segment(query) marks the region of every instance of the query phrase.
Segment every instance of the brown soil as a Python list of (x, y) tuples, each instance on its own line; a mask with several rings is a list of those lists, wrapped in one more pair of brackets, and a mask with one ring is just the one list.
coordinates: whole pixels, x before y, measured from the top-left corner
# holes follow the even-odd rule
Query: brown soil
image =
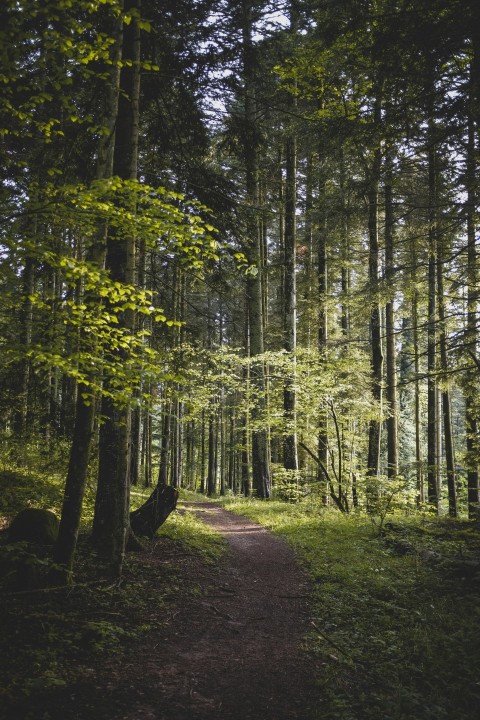
[[(80, 667), (68, 685), (68, 691), (59, 692), (48, 708), (29, 709), (28, 718), (56, 720), (244, 720), (309, 720), (317, 703), (311, 660), (302, 648), (303, 637), (308, 630), (308, 580), (297, 564), (293, 553), (287, 544), (245, 518), (234, 515), (211, 503), (185, 503), (187, 507), (225, 536), (230, 550), (219, 567), (211, 567), (187, 557), (183, 569), (192, 574), (192, 579), (202, 592), (195, 594), (182, 594), (182, 601), (175, 604), (164, 624), (127, 649), (121, 658), (106, 660), (101, 667)], [(163, 562), (162, 546), (159, 542), (149, 561), (161, 580)]]

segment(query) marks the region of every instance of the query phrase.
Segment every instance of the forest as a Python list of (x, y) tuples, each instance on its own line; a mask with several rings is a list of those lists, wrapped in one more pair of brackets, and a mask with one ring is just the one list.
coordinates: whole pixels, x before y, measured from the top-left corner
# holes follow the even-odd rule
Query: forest
[[(316, 640), (309, 640), (313, 666), (322, 668), (324, 700), (311, 717), (327, 720), (473, 719), (480, 708), (478, 634), (480, 571), (480, 382), (479, 301), (480, 5), (474, 0), (4, 0), (0, 9), (0, 592), (6, 627), (33, 641), (17, 660), (0, 694), (32, 720), (70, 716), (47, 705), (32, 709), (31, 699), (71, 687), (58, 667), (81, 650), (78, 610), (98, 644), (87, 651), (114, 655), (137, 635), (152, 590), (151, 543), (164, 558), (161, 611), (194, 593), (186, 578), (198, 563), (210, 569), (227, 561), (221, 535), (201, 524), (203, 507), (227, 509), (286, 537), (315, 583)], [(385, 615), (376, 617), (372, 598), (361, 606), (357, 576), (368, 586), (371, 568)], [(113, 601), (136, 630), (116, 630), (107, 608)], [(154, 717), (181, 720), (218, 716), (199, 708)], [(415, 669), (430, 680), (413, 689), (408, 648), (419, 646)], [(218, 714), (222, 720), (270, 720), (261, 704), (250, 715)], [(311, 718), (305, 709), (294, 715), (284, 700), (285, 715), (272, 710), (271, 720)], [(358, 612), (358, 633), (347, 630), (349, 606)], [(403, 621), (381, 643), (376, 632), (399, 619)], [(422, 615), (424, 636), (401, 615)], [(38, 685), (19, 679), (37, 662)], [(356, 683), (364, 689), (353, 706), (346, 699)], [(55, 663), (43, 643), (63, 646)], [(46, 617), (29, 614), (39, 597)], [(70, 593), (83, 593), (74, 612)], [(319, 630), (319, 617), (329, 617), (328, 630)], [(333, 587), (335, 574), (346, 595)], [(393, 672), (395, 693), (385, 678)]]

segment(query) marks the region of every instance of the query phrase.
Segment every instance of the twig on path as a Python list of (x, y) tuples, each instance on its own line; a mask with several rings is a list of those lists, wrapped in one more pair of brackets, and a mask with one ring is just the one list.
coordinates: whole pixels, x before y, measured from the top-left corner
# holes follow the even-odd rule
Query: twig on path
[(230, 614), (222, 612), (214, 605), (213, 604), (201, 603), (201, 605), (202, 605), (208, 609), (212, 610), (218, 615), (226, 618), (233, 621), (234, 619)]

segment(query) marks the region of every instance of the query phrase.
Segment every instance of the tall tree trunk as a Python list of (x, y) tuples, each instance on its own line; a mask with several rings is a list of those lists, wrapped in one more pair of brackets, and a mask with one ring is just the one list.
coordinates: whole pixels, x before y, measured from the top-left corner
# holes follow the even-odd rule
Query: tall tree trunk
[(206, 431), (205, 412), (206, 411), (202, 410), (202, 414), (201, 439), (201, 455), (200, 470), (201, 474), (200, 481), (200, 493), (205, 494), (206, 490)]
[(454, 451), (453, 429), (452, 425), (450, 392), (447, 385), (448, 362), (447, 357), (446, 322), (443, 273), (444, 260), (443, 241), (439, 236), (437, 244), (437, 277), (438, 307), (439, 333), (440, 363), (443, 376), (443, 388), (441, 392), (441, 407), (442, 411), (447, 481), (449, 512), (450, 517), (457, 517), (456, 477)]
[[(328, 326), (327, 303), (328, 281), (327, 236), (328, 224), (326, 190), (325, 178), (322, 171), (320, 181), (320, 197), (323, 204), (321, 208), (321, 218), (318, 236), (317, 258), (318, 276), (318, 348), (321, 362), (325, 363), (328, 337)], [(321, 485), (325, 487), (324, 498), (328, 498), (327, 480), (322, 469), (328, 466), (328, 416), (326, 406), (320, 409), (317, 442), (319, 462), (318, 467), (318, 479)]]
[(419, 315), (418, 304), (419, 302), (417, 284), (417, 257), (415, 245), (415, 241), (412, 241), (411, 248), (411, 284), (413, 291), (411, 303), (412, 311), (412, 326), (414, 365), (414, 407), (415, 429), (415, 464), (416, 472), (417, 504), (421, 506), (425, 501), (424, 474), (423, 469), (422, 446), (422, 432), (421, 413), (420, 390), (420, 363), (419, 340)]
[[(101, 412), (103, 420), (100, 431), (98, 482), (93, 525), (93, 540), (101, 557), (107, 562), (109, 574), (117, 577), (121, 575), (129, 524), (129, 490), (131, 451), (131, 411), (129, 406), (116, 404), (108, 394), (103, 394)], [(116, 128), (113, 173), (123, 179), (137, 179), (139, 116), (140, 65), (140, 40), (139, 17), (135, 16), (123, 32), (123, 56), (132, 61), (131, 67), (126, 63), (121, 70), (119, 104)], [(131, 285), (135, 284), (135, 237), (117, 237), (110, 232), (107, 242), (106, 266), (113, 280)], [(131, 331), (135, 329), (134, 310), (127, 309), (120, 320), (124, 328)], [(140, 12), (140, 0), (125, 0), (125, 11)], [(105, 378), (105, 387), (108, 391), (109, 378)]]
[(386, 360), (386, 397), (389, 407), (389, 416), (386, 421), (387, 427), (387, 473), (390, 478), (398, 475), (398, 413), (396, 363), (394, 306), (394, 219), (393, 215), (392, 158), (389, 150), (385, 160), (385, 274), (388, 292), (390, 296), (385, 308)]
[(341, 326), (343, 335), (348, 337), (350, 326), (349, 296), (350, 290), (350, 250), (348, 212), (348, 207), (346, 183), (346, 174), (345, 159), (343, 151), (340, 152), (340, 182), (341, 204), (341, 256), (342, 260), (341, 277), (342, 304), (341, 309)]
[[(90, 387), (80, 384), (77, 391), (74, 429), (64, 493), (58, 537), (53, 550), (53, 558), (57, 568), (52, 573), (52, 582), (69, 582), (72, 577), (75, 553), (79, 531), (90, 456), (90, 451), (95, 429), (95, 398), (91, 396)], [(110, 67), (110, 82), (105, 97), (105, 108), (103, 124), (109, 131), (100, 142), (97, 164), (97, 180), (106, 179), (112, 176), (116, 120), (117, 116), (120, 72), (119, 68), (122, 50), (121, 35), (121, 20), (115, 20), (111, 34), (115, 41), (112, 47), (112, 63)], [(87, 249), (87, 260), (97, 267), (103, 268), (105, 263), (107, 227), (103, 226), (98, 235), (97, 240)], [(87, 346), (92, 341), (91, 334), (81, 331), (80, 343)], [(96, 370), (92, 370), (92, 379), (96, 381)]]
[(258, 208), (259, 200), (258, 177), (258, 137), (255, 104), (255, 93), (256, 59), (252, 36), (253, 32), (252, 3), (248, 0), (242, 0), (243, 71), (244, 91), (243, 156), (246, 178), (248, 242), (247, 249), (249, 262), (256, 267), (257, 271), (255, 275), (250, 274), (247, 279), (247, 297), (248, 307), (250, 356), (257, 359), (251, 366), (251, 382), (257, 397), (252, 416), (254, 423), (251, 435), (252, 459), (252, 479), (253, 489), (258, 497), (265, 499), (270, 496), (270, 475), (268, 445), (268, 432), (265, 426), (266, 388), (264, 362), (262, 356), (264, 352), (263, 298), (262, 287), (262, 239), (260, 229)]
[[(471, 73), (470, 110), (468, 122), (467, 167), (466, 181), (467, 199), (466, 207), (467, 215), (467, 321), (465, 342), (469, 359), (477, 360), (477, 332), (479, 292), (478, 263), (476, 244), (476, 218), (475, 211), (478, 201), (478, 193), (476, 187), (476, 174), (475, 91), (475, 84), (480, 82), (480, 31), (477, 27), (477, 43), (474, 47), (474, 58), (478, 64), (476, 77), (474, 61), (472, 62)], [(466, 373), (465, 409), (467, 462), (468, 513), (470, 519), (478, 518), (480, 512), (480, 490), (478, 453), (479, 429), (477, 410), (479, 400), (476, 381), (477, 369), (474, 367)], [(480, 10), (478, 14), (480, 23)], [(480, 102), (477, 94), (477, 102)]]
[(308, 149), (306, 166), (305, 187), (305, 208), (304, 231), (304, 244), (307, 249), (306, 276), (307, 287), (305, 297), (307, 312), (306, 346), (311, 349), (316, 337), (316, 323), (313, 318), (313, 306), (316, 301), (316, 291), (317, 283), (314, 268), (314, 242), (313, 221), (314, 199), (313, 195), (314, 187), (314, 158), (312, 150)]
[(169, 461), (172, 421), (172, 401), (168, 398), (164, 396), (162, 419), (162, 427), (160, 453), (159, 467), (158, 484), (161, 485), (168, 485), (169, 467)]
[(215, 429), (215, 421), (213, 407), (208, 420), (208, 463), (207, 486), (207, 494), (210, 498), (216, 494), (216, 441), (217, 441)]
[[(285, 470), (298, 470), (298, 452), (296, 422), (296, 355), (297, 333), (297, 299), (296, 276), (296, 254), (297, 232), (296, 212), (297, 206), (297, 141), (295, 128), (289, 127), (287, 131), (285, 154), (286, 158), (285, 201), (284, 272), (284, 316), (283, 320), (284, 334), (284, 350), (292, 356), (292, 375), (285, 381), (283, 391), (283, 405), (286, 428), (283, 445), (283, 458)], [(290, 3), (289, 9), (290, 21), (290, 33), (294, 38), (298, 30), (298, 13), (295, 1)], [(296, 96), (289, 95), (288, 102), (294, 112), (297, 104)]]
[(28, 397), (29, 393), (30, 375), (30, 360), (27, 354), (28, 349), (31, 344), (32, 336), (33, 308), (32, 297), (34, 290), (35, 267), (34, 262), (32, 257), (27, 255), (22, 275), (23, 297), (21, 311), (21, 342), (25, 349), (19, 371), (18, 394), (17, 404), (13, 418), (13, 429), (15, 434), (23, 437), (27, 432)]
[(436, 204), (437, 200), (436, 175), (436, 154), (433, 123), (431, 120), (429, 135), (428, 166), (428, 183), (429, 205), (428, 232), (428, 315), (427, 348), (428, 391), (427, 424), (427, 466), (428, 502), (438, 510), (439, 491), (438, 484), (437, 438), (437, 392), (435, 375), (436, 371), (437, 339), (437, 314), (436, 303), (437, 299), (436, 286), (437, 242), (437, 215)]
[(286, 428), (283, 445), (283, 457), (284, 467), (288, 470), (298, 470), (298, 455), (296, 425), (296, 396), (295, 387), (296, 379), (295, 375), (296, 331), (297, 314), (296, 309), (296, 213), (297, 191), (297, 156), (296, 139), (293, 135), (287, 138), (286, 149), (285, 217), (284, 258), (284, 349), (291, 355), (293, 364), (291, 377), (285, 381), (283, 392), (283, 405)]
[[(372, 395), (381, 410), (382, 396), (383, 356), (381, 337), (381, 316), (378, 297), (379, 259), (379, 232), (378, 228), (379, 196), (379, 186), (381, 163), (381, 151), (379, 145), (373, 149), (373, 156), (368, 179), (368, 223), (369, 245), (369, 282), (372, 295), (371, 302), (370, 325), (372, 382)], [(367, 468), (367, 505), (370, 509), (374, 510), (378, 497), (378, 486), (377, 479), (379, 474), (380, 464), (381, 420), (375, 418), (370, 421), (369, 428), (369, 434)], [(380, 103), (377, 99), (374, 120), (378, 131), (380, 124)]]

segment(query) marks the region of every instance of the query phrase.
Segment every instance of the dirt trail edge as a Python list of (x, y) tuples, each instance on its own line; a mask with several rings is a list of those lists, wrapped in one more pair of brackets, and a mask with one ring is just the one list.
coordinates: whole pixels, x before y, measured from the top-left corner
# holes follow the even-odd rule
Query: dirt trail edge
[(228, 512), (213, 503), (186, 502), (183, 506), (226, 537), (230, 551), (215, 576), (197, 577), (206, 594), (179, 606), (173, 623), (159, 632), (156, 650), (146, 652), (141, 668), (129, 668), (129, 688), (136, 687), (136, 696), (126, 713), (127, 703), (118, 696), (130, 694), (127, 689), (114, 693), (124, 710), (119, 717), (128, 720), (277, 720), (309, 720), (316, 693), (312, 671), (307, 654), (302, 649), (302, 640), (308, 628), (308, 579), (296, 562), (293, 551), (286, 543), (247, 519)]
[(210, 503), (186, 503), (202, 520), (224, 535), (230, 547), (230, 553), (214, 593), (191, 610), (190, 621), (183, 632), (180, 620), (178, 641), (172, 648), (172, 655), (189, 688), (191, 700), (188, 711), (161, 715), (164, 720), (211, 717), (227, 720), (305, 720), (311, 716), (309, 705), (316, 702), (312, 668), (305, 653), (301, 648), (303, 637), (308, 628), (308, 579), (296, 562), (293, 551), (286, 543), (244, 517), (234, 515)]
[[(32, 711), (28, 719), (74, 720), (312, 720), (318, 696), (313, 677), (312, 660), (302, 648), (303, 638), (309, 627), (308, 599), (309, 589), (308, 578), (298, 565), (292, 550), (284, 541), (243, 517), (237, 516), (210, 502), (187, 502), (182, 505), (225, 536), (230, 550), (216, 569), (190, 559), (185, 567), (202, 593), (181, 598), (172, 607), (170, 620), (147, 636), (120, 659), (106, 658), (101, 667), (96, 664), (84, 672), (62, 697), (61, 715)], [(152, 567), (158, 570), (158, 583), (162, 582), (162, 553), (160, 542), (151, 555)]]

